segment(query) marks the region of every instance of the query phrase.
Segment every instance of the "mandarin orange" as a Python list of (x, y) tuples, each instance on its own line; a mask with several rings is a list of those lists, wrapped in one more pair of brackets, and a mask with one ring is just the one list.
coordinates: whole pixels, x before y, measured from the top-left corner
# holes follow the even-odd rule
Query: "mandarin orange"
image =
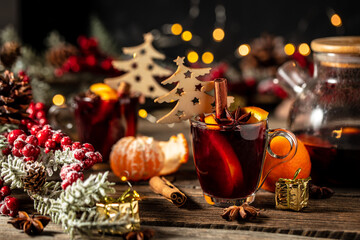
[(179, 134), (170, 138), (169, 141), (158, 141), (150, 137), (144, 136), (134, 137), (130, 136), (120, 139), (113, 147), (110, 156), (110, 166), (115, 175), (122, 179), (126, 179), (132, 181), (146, 180), (154, 176), (170, 174), (178, 170), (181, 164), (186, 163), (188, 159), (188, 147), (187, 142), (183, 134)]
[[(284, 159), (279, 159), (272, 157), (268, 152), (266, 154), (262, 175), (263, 177), (272, 167), (273, 169), (268, 176), (263, 184), (262, 189), (272, 192), (276, 191), (275, 190), (275, 184), (279, 178), (285, 178), (292, 179), (297, 169), (302, 168), (297, 178), (305, 178), (309, 177), (311, 169), (311, 163), (309, 154), (303, 143), (297, 138), (298, 144), (297, 152), (294, 157), (290, 161), (288, 156)], [(290, 149), (290, 145), (288, 141), (283, 137), (278, 136), (271, 141), (270, 146), (273, 152), (278, 155), (285, 155)], [(283, 161), (287, 161), (283, 163), (273, 168), (274, 166)], [(291, 153), (296, 150), (294, 148)]]

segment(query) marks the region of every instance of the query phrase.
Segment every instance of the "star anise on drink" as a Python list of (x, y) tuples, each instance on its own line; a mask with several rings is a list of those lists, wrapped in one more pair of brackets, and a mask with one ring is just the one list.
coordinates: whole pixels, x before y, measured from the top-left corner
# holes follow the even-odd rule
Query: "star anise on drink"
[(38, 216), (33, 215), (30, 217), (27, 213), (23, 211), (19, 211), (19, 216), (16, 218), (11, 219), (8, 223), (12, 224), (15, 228), (24, 230), (25, 233), (29, 235), (35, 235), (39, 234), (44, 230), (45, 226), (49, 223), (51, 219), (49, 217), (43, 216), (38, 215)]
[(220, 124), (225, 124), (234, 125), (243, 123), (247, 122), (250, 118), (251, 116), (251, 112), (242, 114), (241, 112), (241, 108), (239, 107), (234, 111), (232, 112), (230, 111), (226, 108), (224, 109), (226, 117), (227, 118), (219, 118), (221, 119), (216, 118), (216, 121)]
[(151, 229), (143, 229), (145, 230), (133, 231), (125, 234), (124, 238), (127, 240), (148, 240), (155, 236), (155, 232)]
[(321, 199), (330, 198), (335, 192), (330, 188), (326, 187), (322, 187), (312, 184), (310, 184), (309, 191), (310, 198)]
[(256, 207), (251, 206), (247, 203), (245, 203), (240, 206), (231, 206), (229, 207), (224, 209), (222, 214), (221, 216), (225, 219), (229, 221), (239, 220), (246, 219), (244, 220), (255, 218), (260, 215), (260, 209), (254, 208)]

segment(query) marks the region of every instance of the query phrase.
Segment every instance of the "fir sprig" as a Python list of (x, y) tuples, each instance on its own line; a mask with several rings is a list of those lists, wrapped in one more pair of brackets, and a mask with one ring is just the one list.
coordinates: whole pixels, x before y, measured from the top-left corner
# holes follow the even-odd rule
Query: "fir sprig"
[(55, 153), (51, 152), (50, 154), (46, 154), (42, 151), (40, 158), (41, 159), (43, 164), (46, 168), (46, 170), (49, 176), (52, 176), (54, 172), (55, 172), (60, 169), (63, 165), (67, 164), (76, 163), (80, 163), (80, 161), (74, 158), (73, 153), (69, 148), (68, 148), (63, 151), (59, 150), (56, 150)]
[[(1, 150), (6, 147), (7, 147), (8, 143), (6, 137), (2, 135), (0, 135), (0, 150)], [(0, 154), (1, 155), (2, 155), (1, 151)]]
[(6, 184), (10, 184), (10, 188), (12, 189), (17, 188), (23, 188), (22, 177), (26, 175), (26, 173), (24, 169), (25, 163), (22, 158), (14, 157), (10, 154), (9, 156), (1, 162), (1, 176)]
[(87, 211), (89, 207), (93, 206), (103, 198), (109, 194), (115, 193), (115, 189), (112, 187), (115, 183), (110, 183), (107, 179), (108, 172), (103, 173), (105, 174), (100, 173), (96, 175), (91, 175), (83, 182), (79, 179), (72, 185), (65, 190), (60, 196), (59, 200), (63, 212), (76, 211)]
[[(9, 132), (15, 129), (18, 129), (18, 125), (13, 124), (9, 124), (7, 123), (3, 125), (0, 125), (0, 133)], [(4, 137), (3, 135), (2, 137)]]
[(132, 215), (128, 212), (127, 214), (123, 215), (119, 213), (112, 219), (107, 219), (95, 212), (83, 212), (80, 218), (77, 218), (77, 214), (75, 212), (71, 212), (68, 217), (64, 223), (66, 227), (65, 231), (69, 233), (73, 239), (74, 234), (79, 233), (87, 235), (91, 235), (95, 231), (108, 232), (106, 231), (123, 232), (127, 232), (129, 224), (137, 224), (136, 219), (130, 216)]
[(53, 204), (55, 201), (60, 195), (62, 193), (61, 182), (52, 181), (44, 184), (41, 191), (35, 194), (31, 192), (28, 192), (30, 197), (34, 200), (34, 207), (37, 211), (43, 215), (49, 215), (52, 219), (56, 215), (51, 211)]

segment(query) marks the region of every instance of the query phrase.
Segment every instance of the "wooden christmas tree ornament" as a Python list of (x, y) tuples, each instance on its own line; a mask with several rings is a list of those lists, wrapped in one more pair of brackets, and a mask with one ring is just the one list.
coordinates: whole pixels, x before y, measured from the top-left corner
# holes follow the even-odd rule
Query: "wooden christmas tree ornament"
[[(178, 101), (174, 108), (167, 114), (157, 121), (157, 123), (174, 123), (189, 119), (199, 114), (213, 112), (215, 98), (207, 92), (214, 90), (214, 81), (209, 81), (205, 82), (197, 79), (197, 77), (208, 74), (212, 68), (190, 68), (184, 65), (184, 57), (178, 57), (174, 61), (178, 67), (175, 73), (161, 83), (166, 84), (177, 83), (176, 87), (166, 94), (153, 100), (158, 103)], [(228, 102), (230, 105), (233, 101), (233, 97), (228, 97)]]
[(173, 72), (170, 70), (162, 67), (153, 61), (153, 59), (158, 59), (162, 60), (166, 58), (152, 46), (153, 38), (151, 33), (144, 34), (144, 43), (137, 46), (123, 48), (123, 52), (128, 55), (132, 55), (134, 57), (128, 60), (118, 61), (112, 61), (113, 67), (126, 73), (117, 77), (104, 79), (104, 82), (114, 89), (116, 90), (119, 86), (121, 82), (127, 82), (137, 91), (143, 93), (147, 97), (154, 98), (167, 93), (168, 91), (164, 88), (156, 81), (155, 77), (161, 77), (168, 76)]

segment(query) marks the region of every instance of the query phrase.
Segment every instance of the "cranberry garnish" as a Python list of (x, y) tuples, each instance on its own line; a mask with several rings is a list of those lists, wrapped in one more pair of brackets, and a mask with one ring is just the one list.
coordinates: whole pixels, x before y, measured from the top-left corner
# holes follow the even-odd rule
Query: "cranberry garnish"
[(72, 143), (71, 139), (69, 138), (71, 137), (66, 136), (62, 138), (60, 142), (62, 146), (65, 145), (71, 145)]
[(79, 142), (74, 142), (72, 145), (72, 150), (78, 149), (82, 148), (82, 144)]
[(76, 149), (74, 152), (74, 158), (78, 160), (82, 160), (85, 156), (85, 152), (81, 149)]
[(12, 150), (12, 154), (17, 157), (22, 157), (23, 156), (20, 150), (16, 148), (13, 148)]
[(31, 135), (27, 137), (25, 141), (25, 142), (33, 145), (36, 146), (38, 145), (38, 140), (35, 136)]
[(14, 142), (14, 148), (18, 149), (22, 149), (26, 144), (26, 142), (21, 139), (16, 139)]
[(60, 143), (61, 140), (63, 136), (63, 134), (59, 132), (55, 132), (52, 137), (52, 140), (56, 142), (56, 143)]
[(19, 136), (23, 134), (25, 134), (25, 132), (19, 129), (17, 129), (12, 131), (11, 131), (7, 137), (7, 139), (9, 143), (10, 144), (12, 145), (17, 138)]
[(6, 196), (10, 195), (11, 191), (9, 187), (10, 186), (4, 186), (0, 189), (0, 193), (2, 197), (6, 197)]
[(55, 149), (56, 145), (56, 142), (52, 140), (51, 141), (50, 139), (45, 142), (45, 147), (51, 149)]
[(21, 151), (24, 156), (27, 157), (34, 157), (37, 152), (36, 147), (30, 144), (26, 144), (22, 149)]
[(34, 109), (39, 110), (44, 110), (45, 108), (45, 104), (41, 102), (38, 102), (34, 105)]
[(83, 146), (84, 147), (88, 149), (93, 152), (95, 150), (93, 146), (92, 145), (88, 143), (84, 143)]

